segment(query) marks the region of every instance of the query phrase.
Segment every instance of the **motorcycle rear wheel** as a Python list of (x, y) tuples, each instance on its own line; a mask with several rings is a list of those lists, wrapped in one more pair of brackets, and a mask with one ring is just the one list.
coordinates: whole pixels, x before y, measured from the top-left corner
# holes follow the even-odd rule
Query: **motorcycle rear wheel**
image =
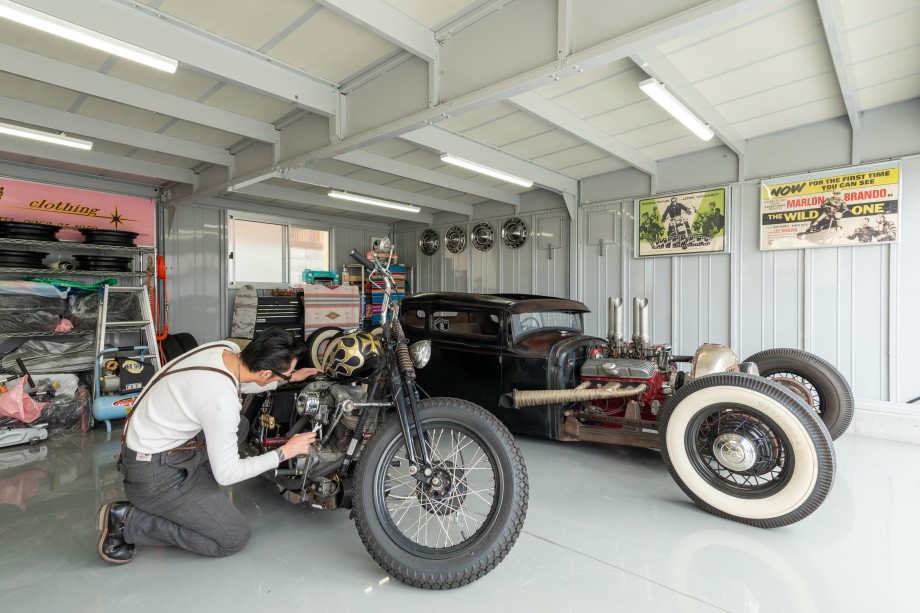
[(398, 419), (392, 418), (375, 434), (364, 451), (354, 482), (354, 505), (356, 526), (363, 543), (374, 560), (393, 577), (407, 584), (428, 589), (448, 589), (468, 584), (487, 574), (507, 555), (522, 529), (528, 502), (528, 480), (522, 455), (505, 426), (478, 405), (455, 398), (431, 398), (419, 402), (420, 417), (425, 429), (436, 479), (426, 486), (410, 475), (404, 438)]

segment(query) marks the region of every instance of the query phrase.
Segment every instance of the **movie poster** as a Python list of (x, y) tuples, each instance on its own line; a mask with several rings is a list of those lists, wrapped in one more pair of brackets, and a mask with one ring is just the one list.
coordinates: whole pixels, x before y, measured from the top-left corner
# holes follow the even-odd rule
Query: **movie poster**
[(800, 249), (819, 247), (855, 246), (894, 242), (898, 241), (899, 203), (899, 163), (887, 162), (761, 181), (761, 250)]
[(726, 188), (716, 188), (710, 190), (672, 195), (664, 197), (643, 199), (638, 202), (636, 218), (637, 238), (636, 257), (724, 253), (728, 251), (726, 215), (727, 211)]

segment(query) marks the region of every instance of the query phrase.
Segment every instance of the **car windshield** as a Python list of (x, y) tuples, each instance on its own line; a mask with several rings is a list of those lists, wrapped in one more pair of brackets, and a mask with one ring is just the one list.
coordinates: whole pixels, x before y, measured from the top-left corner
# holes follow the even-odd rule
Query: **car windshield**
[(583, 332), (582, 313), (575, 312), (552, 310), (553, 311), (530, 312), (513, 314), (511, 318), (513, 337), (528, 334), (536, 330), (561, 330), (579, 332)]

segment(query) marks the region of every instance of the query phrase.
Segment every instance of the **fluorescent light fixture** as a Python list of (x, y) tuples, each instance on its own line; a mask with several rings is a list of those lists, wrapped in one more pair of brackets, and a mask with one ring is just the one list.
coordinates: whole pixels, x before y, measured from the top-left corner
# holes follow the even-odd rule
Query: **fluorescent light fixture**
[(642, 91), (700, 138), (705, 141), (710, 140), (714, 134), (707, 124), (699, 119), (667, 90), (664, 85), (652, 77), (640, 83), (639, 87)]
[(417, 213), (421, 210), (419, 207), (387, 201), (335, 191), (329, 191), (328, 196), (339, 199), (347, 200), (360, 203), (389, 208), (410, 212)]
[(443, 162), (458, 166), (508, 182), (525, 187), (532, 187), (533, 181), (514, 176), (489, 167), (485, 166), (448, 154), (443, 154), (439, 157)]
[(93, 145), (92, 142), (69, 137), (62, 135), (40, 131), (4, 123), (0, 123), (0, 134), (5, 134), (65, 146), (86, 150), (91, 150)]
[(130, 60), (170, 73), (175, 73), (178, 64), (176, 60), (77, 25), (8, 0), (0, 0), (0, 16), (24, 25)]

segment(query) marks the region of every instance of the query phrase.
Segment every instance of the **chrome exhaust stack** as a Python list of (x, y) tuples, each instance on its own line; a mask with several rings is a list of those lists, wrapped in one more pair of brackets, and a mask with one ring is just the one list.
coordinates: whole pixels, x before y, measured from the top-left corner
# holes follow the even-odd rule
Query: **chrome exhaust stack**
[(623, 302), (622, 298), (613, 299), (611, 296), (608, 300), (608, 343), (611, 351), (616, 352), (622, 349), (624, 344), (623, 340)]
[(634, 310), (633, 320), (634, 332), (632, 340), (638, 346), (644, 346), (649, 343), (648, 330), (648, 308), (649, 300), (646, 298), (634, 298), (633, 306)]

